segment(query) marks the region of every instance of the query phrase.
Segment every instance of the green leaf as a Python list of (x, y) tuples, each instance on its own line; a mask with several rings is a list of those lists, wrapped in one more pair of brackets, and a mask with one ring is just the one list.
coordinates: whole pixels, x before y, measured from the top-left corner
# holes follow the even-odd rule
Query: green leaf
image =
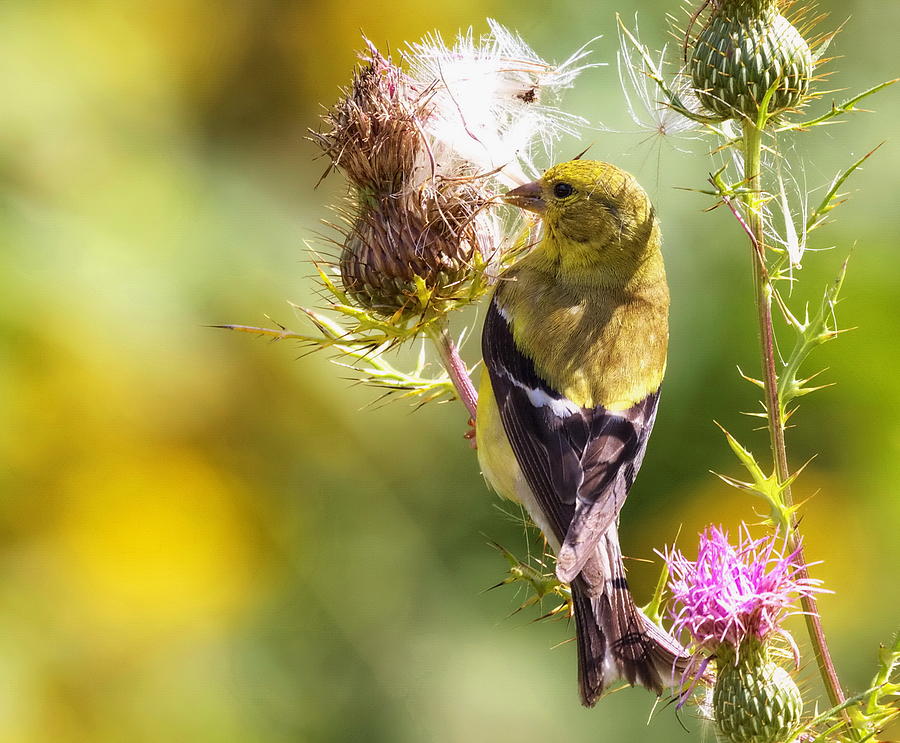
[(804, 122), (789, 123), (777, 128), (776, 132), (804, 130), (829, 123), (835, 123), (831, 120), (844, 114), (863, 109), (857, 109), (858, 103), (876, 93), (900, 81), (900, 77), (880, 83), (839, 104), (832, 104), (831, 110), (820, 116)]
[(836, 278), (826, 289), (816, 314), (811, 319), (807, 310), (805, 318), (802, 322), (788, 312), (780, 295), (776, 292), (776, 300), (784, 313), (789, 324), (795, 329), (797, 336), (794, 346), (779, 377), (777, 390), (779, 403), (783, 416), (792, 400), (831, 385), (809, 386), (809, 382), (818, 376), (822, 371), (804, 377), (800, 377), (800, 369), (814, 348), (833, 339), (846, 330), (839, 330), (836, 326), (834, 312), (848, 267), (849, 258), (843, 262)]
[(641, 58), (642, 63), (642, 71), (656, 84), (669, 106), (678, 113), (692, 120), (710, 127), (712, 131), (718, 132), (715, 125), (720, 123), (721, 118), (705, 116), (689, 109), (674, 90), (670, 87), (648, 49), (624, 24), (618, 12), (616, 17), (622, 37), (631, 44)]
[(664, 597), (670, 573), (667, 562), (663, 561), (662, 567), (655, 588), (654, 593), (649, 603), (640, 608), (643, 612), (653, 623), (662, 628), (662, 618), (665, 601)]
[(567, 584), (560, 582), (553, 571), (547, 572), (546, 564), (534, 558), (527, 562), (521, 560), (510, 551), (496, 542), (490, 540), (489, 545), (501, 553), (510, 566), (506, 575), (501, 581), (486, 590), (493, 590), (504, 585), (515, 584), (523, 584), (531, 594), (510, 614), (513, 615), (549, 597), (558, 599), (560, 602), (534, 621), (550, 618), (567, 618), (571, 616), (571, 592)]
[(735, 488), (762, 498), (768, 503), (770, 511), (769, 519), (781, 530), (786, 531), (791, 523), (791, 515), (797, 510), (797, 506), (788, 506), (785, 502), (784, 493), (792, 484), (803, 468), (789, 477), (786, 481), (780, 483), (776, 471), (769, 475), (765, 474), (752, 453), (746, 448), (720, 424), (716, 423), (725, 435), (729, 446), (751, 477), (751, 481), (742, 481), (732, 477), (714, 472), (713, 473), (727, 484)]
[(882, 142), (836, 176), (821, 203), (809, 214), (805, 227), (806, 234), (825, 222), (830, 211), (844, 202), (844, 195), (838, 194), (838, 190), (850, 176), (855, 171), (885, 143)]

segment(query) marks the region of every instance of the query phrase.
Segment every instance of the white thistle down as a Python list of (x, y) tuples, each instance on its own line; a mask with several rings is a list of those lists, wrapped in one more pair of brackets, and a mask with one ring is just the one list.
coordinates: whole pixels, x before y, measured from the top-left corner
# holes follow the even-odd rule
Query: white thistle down
[(548, 155), (553, 142), (563, 134), (574, 134), (587, 122), (581, 117), (567, 113), (552, 105), (559, 91), (570, 86), (579, 73), (597, 64), (577, 64), (590, 53), (584, 46), (558, 66), (543, 60), (517, 35), (489, 18), (490, 33), (476, 39), (471, 29), (457, 37), (455, 45), (449, 48), (437, 32), (410, 46), (403, 54), (408, 67), (412, 86), (429, 99), (430, 114), (422, 125), (431, 145), (429, 162), (422, 165), (440, 174), (451, 173), (461, 167), (473, 165), (483, 173), (497, 171), (496, 177), (507, 185), (522, 185), (537, 173), (533, 160), (538, 142)]
[[(665, 101), (660, 100), (660, 87), (657, 81), (665, 79), (664, 69), (665, 65), (666, 47), (661, 50), (658, 60), (643, 56), (636, 52), (633, 44), (629, 44), (620, 25), (619, 30), (619, 49), (617, 53), (617, 63), (620, 82), (630, 117), (639, 129), (661, 136), (684, 136), (701, 127), (698, 122), (680, 113)], [(672, 90), (686, 109), (693, 113), (700, 113), (701, 105), (684, 74), (680, 71), (670, 83)], [(639, 41), (639, 31), (635, 20), (634, 39)]]
[(806, 190), (800, 188), (794, 182), (795, 190), (803, 198), (798, 222), (795, 225), (795, 217), (792, 211), (780, 166), (778, 172), (778, 182), (779, 186), (778, 203), (781, 218), (784, 229), (784, 236), (780, 236), (772, 225), (769, 229), (777, 242), (781, 244), (788, 254), (790, 266), (799, 268), (806, 248), (807, 231), (806, 226), (808, 207), (805, 200)]

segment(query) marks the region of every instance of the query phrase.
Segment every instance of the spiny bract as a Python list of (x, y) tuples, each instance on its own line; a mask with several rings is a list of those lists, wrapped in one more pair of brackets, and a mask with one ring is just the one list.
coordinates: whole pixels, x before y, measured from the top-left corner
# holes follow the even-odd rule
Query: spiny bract
[(690, 63), (692, 81), (702, 105), (713, 114), (724, 119), (746, 117), (755, 123), (766, 95), (772, 90), (765, 112), (770, 116), (798, 106), (807, 94), (812, 73), (813, 61), (809, 46), (794, 26), (779, 12), (777, 0), (713, 0), (713, 6), (709, 19), (693, 45)]
[(799, 724), (803, 706), (802, 697), (796, 684), (786, 670), (768, 659), (765, 652), (750, 651), (742, 653), (737, 661), (728, 660), (718, 662), (718, 672), (713, 694), (713, 708), (717, 727), (720, 733), (732, 743), (785, 743)]

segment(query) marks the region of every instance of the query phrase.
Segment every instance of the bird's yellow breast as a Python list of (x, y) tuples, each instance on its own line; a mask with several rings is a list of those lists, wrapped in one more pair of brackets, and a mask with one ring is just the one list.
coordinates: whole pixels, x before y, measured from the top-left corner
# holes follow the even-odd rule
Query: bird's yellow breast
[(668, 341), (668, 293), (665, 278), (628, 288), (593, 288), (573, 287), (542, 271), (513, 269), (498, 289), (497, 301), (510, 321), (513, 336), (519, 349), (534, 362), (536, 372), (557, 391), (581, 407), (590, 408), (600, 405), (610, 410), (625, 410), (658, 389), (664, 376)]
[(505, 432), (493, 392), (488, 371), (484, 369), (480, 382), (476, 424), (476, 438), (479, 463), (483, 476), (494, 491), (506, 499), (522, 504), (549, 541), (554, 550), (558, 550), (559, 546), (555, 537), (555, 531), (547, 519), (528, 484)]
[(479, 463), (483, 475), (495, 490), (505, 498), (519, 502), (523, 500), (523, 488), (529, 490), (503, 426), (488, 373), (485, 369), (482, 374), (479, 393), (476, 423), (476, 438)]

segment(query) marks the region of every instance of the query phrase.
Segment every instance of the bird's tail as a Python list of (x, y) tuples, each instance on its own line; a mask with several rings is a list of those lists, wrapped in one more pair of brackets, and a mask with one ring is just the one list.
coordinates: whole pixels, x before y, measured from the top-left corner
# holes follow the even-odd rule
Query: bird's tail
[(611, 682), (621, 679), (632, 685), (640, 685), (660, 695), (666, 687), (671, 686), (685, 666), (688, 659), (685, 649), (671, 636), (655, 624), (637, 608), (628, 588), (616, 528), (612, 527), (599, 542), (597, 555), (589, 560), (579, 577), (571, 584), (577, 643), (580, 694), (584, 706), (593, 706)]

